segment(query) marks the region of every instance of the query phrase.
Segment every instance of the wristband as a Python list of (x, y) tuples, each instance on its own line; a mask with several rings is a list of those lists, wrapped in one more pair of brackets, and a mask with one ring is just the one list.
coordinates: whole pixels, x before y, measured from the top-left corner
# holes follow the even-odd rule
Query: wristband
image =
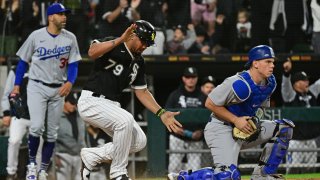
[(188, 130), (184, 130), (183, 132), (185, 137), (187, 137), (191, 139), (192, 139), (192, 136), (193, 132)]
[(160, 116), (166, 112), (166, 110), (162, 108), (161, 108), (156, 112), (156, 116), (160, 117)]

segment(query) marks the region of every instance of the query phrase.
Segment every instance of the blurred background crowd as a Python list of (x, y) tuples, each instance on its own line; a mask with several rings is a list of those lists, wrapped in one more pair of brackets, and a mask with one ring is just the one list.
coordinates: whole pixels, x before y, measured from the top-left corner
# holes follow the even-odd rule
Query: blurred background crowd
[[(182, 55), (189, 54), (208, 55), (240, 53), (246, 53), (254, 46), (262, 44), (270, 45), (276, 53), (311, 53), (320, 54), (320, 0), (61, 0), (57, 1), (49, 0), (0, 0), (1, 11), (0, 18), (0, 62), (4, 62), (8, 56), (14, 56), (17, 50), (27, 38), (31, 32), (47, 25), (46, 8), (55, 1), (61, 3), (72, 11), (67, 16), (66, 29), (72, 32), (76, 35), (81, 53), (86, 58), (90, 42), (94, 39), (109, 36), (120, 36), (130, 24), (140, 19), (146, 20), (152, 23), (156, 29), (156, 45), (151, 47), (144, 51), (144, 55)], [(280, 65), (283, 70), (278, 83), (279, 100), (283, 106), (308, 108), (320, 105), (320, 81), (310, 82), (307, 74), (303, 72), (293, 72), (290, 58)], [(196, 67), (188, 67), (182, 72), (178, 72), (180, 84), (176, 84), (171, 94), (167, 93), (165, 98), (160, 100), (161, 104), (169, 108), (204, 108), (202, 101), (206, 96), (218, 83), (213, 76), (201, 76)], [(292, 148), (314, 148), (314, 152), (302, 152), (289, 153), (286, 162), (298, 164), (309, 164), (308, 168), (314, 171), (318, 171), (320, 166), (319, 149), (320, 141), (318, 129), (319, 124), (309, 125), (299, 123)], [(80, 130), (86, 131), (86, 146), (98, 146), (112, 140), (95, 127), (85, 126), (72, 122), (69, 115), (76, 111), (76, 100), (72, 99), (68, 105), (69, 100), (66, 100), (66, 106), (70, 106), (71, 112), (66, 110), (64, 119), (69, 119), (69, 121), (62, 121), (64, 127), (69, 127), (70, 138), (78, 143), (73, 153), (77, 155), (83, 144), (77, 142)], [(169, 158), (173, 158), (168, 165), (169, 169), (188, 163), (198, 168), (204, 165), (210, 165), (212, 157), (193, 153), (194, 157), (188, 157), (186, 153), (172, 153)], [(194, 127), (187, 129), (196, 134), (191, 138), (171, 136), (170, 143), (176, 141), (195, 144), (195, 148), (181, 148), (184, 150), (207, 149), (203, 141), (203, 127)], [(123, 104), (136, 111), (136, 120), (145, 120), (139, 106), (131, 108), (135, 105), (131, 96)], [(56, 172), (63, 163), (61, 156), (65, 151), (61, 148), (61, 152), (57, 151), (56, 160)], [(97, 168), (97, 179), (105, 179), (105, 169)], [(168, 146), (171, 150), (179, 150), (175, 144), (169, 146), (169, 135), (167, 136)], [(25, 164), (20, 158), (19, 166), (24, 172)], [(195, 102), (194, 99), (200, 102), (196, 107), (186, 102)], [(253, 153), (248, 153), (240, 157), (244, 160)], [(23, 173), (19, 173), (18, 177), (23, 177)], [(67, 139), (62, 136), (61, 142)], [(75, 120), (79, 117), (71, 117)], [(76, 99), (77, 93), (73, 94)], [(222, 79), (217, 79), (220, 83)], [(253, 154), (254, 158), (258, 157)]]
[(71, 9), (66, 28), (76, 34), (81, 53), (86, 54), (89, 44), (92, 39), (108, 36), (120, 36), (127, 26), (137, 20), (142, 19), (149, 21), (157, 28), (157, 46), (148, 50), (144, 54), (207, 54), (230, 53), (246, 53), (251, 47), (261, 44), (268, 44), (272, 46), (276, 53), (305, 52), (314, 52), (319, 53), (319, 35), (320, 31), (319, 0), (257, 0), (253, 1), (247, 0), (150, 0), (63, 0), (56, 1), (48, 0), (1, 0), (1, 8), (0, 25), (2, 32), (2, 38), (8, 38), (1, 46), (8, 46), (7, 51), (2, 50), (2, 54), (9, 55), (25, 40), (32, 31), (46, 25), (46, 7), (53, 2), (62, 2), (67, 8)]

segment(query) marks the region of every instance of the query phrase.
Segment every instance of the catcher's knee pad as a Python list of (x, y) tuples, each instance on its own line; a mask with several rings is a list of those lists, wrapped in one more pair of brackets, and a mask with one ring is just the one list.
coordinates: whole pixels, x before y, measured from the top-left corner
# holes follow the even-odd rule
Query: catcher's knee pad
[(260, 165), (263, 165), (261, 174), (275, 174), (277, 170), (279, 165), (285, 156), (287, 152), (287, 150), (289, 146), (289, 141), (292, 139), (294, 123), (290, 120), (286, 119), (281, 119), (283, 120), (275, 120), (273, 121), (277, 123), (275, 130), (274, 131), (274, 137), (266, 144), (264, 149), (263, 150), (260, 160)]
[(236, 166), (232, 164), (232, 165), (228, 167), (224, 166), (217, 167), (213, 169), (214, 168), (209, 167), (200, 169), (193, 172), (191, 171), (182, 171), (180, 172), (178, 177), (177, 180), (240, 180), (241, 178), (240, 173)]

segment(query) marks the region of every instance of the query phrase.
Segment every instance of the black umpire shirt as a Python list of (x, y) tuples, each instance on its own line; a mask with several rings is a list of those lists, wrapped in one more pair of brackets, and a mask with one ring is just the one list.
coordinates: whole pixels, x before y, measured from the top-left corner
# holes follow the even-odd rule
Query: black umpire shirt
[[(95, 60), (93, 69), (85, 86), (84, 85), (84, 90), (88, 90), (103, 95), (108, 99), (115, 101), (119, 101), (122, 91), (130, 85), (135, 89), (142, 89), (147, 87), (145, 75), (145, 66), (143, 57), (140, 55), (136, 55), (132, 54), (124, 42), (117, 46), (107, 53)], [(109, 41), (115, 38), (108, 37), (100, 40), (94, 40), (93, 43)]]

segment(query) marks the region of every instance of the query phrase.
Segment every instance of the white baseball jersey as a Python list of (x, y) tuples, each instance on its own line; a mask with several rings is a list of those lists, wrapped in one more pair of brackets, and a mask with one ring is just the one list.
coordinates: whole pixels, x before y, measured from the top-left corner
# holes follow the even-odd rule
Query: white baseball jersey
[(39, 80), (43, 82), (48, 83), (62, 84), (67, 78), (66, 72), (68, 64), (81, 60), (81, 57), (75, 35), (68, 31), (63, 28), (60, 34), (56, 36), (51, 34), (47, 31), (47, 27), (45, 27), (31, 33), (31, 34), (28, 38), (20, 48), (16, 54), (18, 56), (25, 62), (31, 62), (29, 73), (29, 78), (32, 79)]

